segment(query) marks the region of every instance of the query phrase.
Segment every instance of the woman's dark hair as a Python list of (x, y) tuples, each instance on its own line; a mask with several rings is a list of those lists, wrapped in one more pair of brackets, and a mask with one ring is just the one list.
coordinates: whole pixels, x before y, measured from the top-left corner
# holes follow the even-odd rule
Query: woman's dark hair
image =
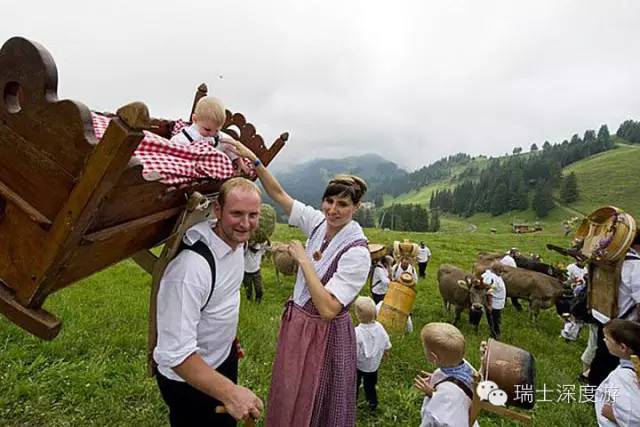
[(606, 331), (616, 343), (624, 344), (631, 349), (632, 353), (640, 356), (640, 323), (632, 321), (620, 319), (612, 319), (604, 325), (604, 331)]
[(338, 175), (329, 181), (321, 200), (324, 200), (329, 197), (344, 197), (348, 196), (352, 201), (355, 204), (359, 203), (361, 199), (367, 191), (367, 183), (362, 179), (353, 175)]

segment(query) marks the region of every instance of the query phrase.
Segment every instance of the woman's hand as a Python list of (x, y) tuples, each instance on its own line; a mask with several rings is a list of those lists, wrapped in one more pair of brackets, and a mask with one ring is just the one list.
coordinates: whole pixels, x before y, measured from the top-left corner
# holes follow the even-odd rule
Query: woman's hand
[(221, 137), (221, 143), (225, 144), (234, 154), (240, 157), (246, 158), (253, 162), (259, 158), (250, 150), (250, 149), (240, 142), (226, 135)]
[(300, 241), (296, 240), (293, 240), (289, 243), (288, 248), (289, 254), (295, 259), (298, 264), (301, 264), (307, 257), (304, 247)]

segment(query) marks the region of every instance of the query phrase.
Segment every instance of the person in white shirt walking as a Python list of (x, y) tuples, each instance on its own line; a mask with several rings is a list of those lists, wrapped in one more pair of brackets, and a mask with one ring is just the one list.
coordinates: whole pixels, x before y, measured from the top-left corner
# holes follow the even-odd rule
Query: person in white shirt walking
[(370, 297), (361, 297), (356, 298), (355, 305), (355, 310), (356, 316), (360, 324), (355, 328), (357, 348), (357, 388), (359, 393), (360, 384), (363, 384), (365, 395), (371, 411), (375, 411), (378, 405), (378, 401), (376, 387), (378, 376), (378, 370), (384, 355), (391, 347), (391, 343), (388, 335), (383, 326), (375, 320), (376, 316), (376, 310), (374, 302)]
[(417, 259), (419, 271), (419, 278), (426, 278), (426, 269), (431, 256), (432, 256), (430, 249), (421, 241), (419, 244), (419, 249), (416, 257)]
[(491, 286), (487, 293), (487, 320), (490, 331), (490, 336), (495, 339), (500, 340), (501, 315), (505, 305), (506, 299), (506, 287), (501, 275), (503, 271), (503, 264), (499, 262), (494, 262), (491, 267), (482, 274), (483, 283)]
[(255, 242), (246, 244), (244, 252), (244, 272), (243, 283), (246, 292), (247, 300), (251, 301), (255, 291), (255, 302), (260, 304), (263, 294), (263, 289), (261, 272), (260, 270), (262, 257), (268, 248), (267, 242), (260, 243)]
[[(214, 211), (217, 221), (213, 229), (208, 221), (199, 223), (188, 229), (183, 238), (184, 249), (169, 263), (161, 280), (157, 300), (157, 343), (153, 355), (158, 371), (156, 377), (161, 394), (169, 409), (169, 418), (172, 426), (197, 426), (202, 425), (235, 426), (237, 420), (259, 417), (263, 407), (262, 401), (250, 390), (236, 384), (238, 363), (235, 342), (239, 317), (240, 291), (243, 275), (243, 247), (258, 224), (261, 200), (260, 191), (256, 185), (243, 178), (233, 178), (222, 184)], [(225, 406), (227, 414), (216, 414), (216, 407)]]

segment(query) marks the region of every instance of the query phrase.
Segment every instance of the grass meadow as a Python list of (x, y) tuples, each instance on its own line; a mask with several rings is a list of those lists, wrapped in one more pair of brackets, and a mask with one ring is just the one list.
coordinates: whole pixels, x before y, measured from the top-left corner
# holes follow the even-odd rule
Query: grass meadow
[[(168, 426), (167, 413), (154, 380), (146, 376), (145, 357), (148, 300), (150, 277), (131, 261), (127, 260), (51, 296), (44, 307), (64, 320), (63, 330), (53, 342), (40, 341), (0, 317), (0, 426)], [(526, 252), (540, 252), (548, 261), (567, 261), (543, 248), (546, 243), (566, 245), (569, 240), (554, 234), (517, 235), (509, 233), (407, 233), (366, 230), (371, 242), (389, 243), (404, 238), (426, 241), (433, 253), (426, 279), (421, 280), (413, 315), (416, 330), (412, 334), (392, 336), (391, 356), (381, 365), (378, 387), (380, 404), (376, 418), (369, 415), (361, 393), (358, 411), (358, 426), (419, 426), (422, 397), (412, 386), (414, 376), (421, 370), (434, 370), (424, 359), (419, 339), (419, 328), (426, 323), (445, 320), (436, 281), (436, 270), (441, 263), (452, 263), (469, 269), (477, 252), (482, 250), (499, 251), (515, 246)], [(562, 324), (552, 308), (540, 314), (537, 326), (532, 324), (525, 313), (517, 313), (508, 302), (503, 319), (503, 341), (526, 349), (535, 355), (537, 368), (537, 390), (548, 389), (547, 402), (538, 401), (533, 412), (535, 426), (585, 426), (596, 425), (592, 404), (578, 402), (580, 395), (576, 378), (581, 368), (580, 355), (586, 344), (586, 329), (576, 343), (567, 343), (558, 337)], [(292, 290), (293, 278), (289, 277), (280, 285), (276, 284), (272, 265), (266, 260), (262, 269), (266, 295), (260, 305), (245, 300), (243, 294), (239, 335), (246, 354), (240, 365), (240, 381), (266, 400), (269, 385), (276, 338), (282, 307)], [(482, 320), (478, 335), (468, 324), (468, 317), (464, 313), (460, 327), (467, 339), (467, 358), (475, 367), (479, 365), (479, 343), (488, 337), (486, 319)], [(294, 229), (279, 224), (273, 240), (283, 241), (303, 237)], [(479, 421), (482, 426), (504, 426), (517, 425), (512, 421), (483, 413)], [(558, 388), (575, 386), (575, 394), (561, 401)]]

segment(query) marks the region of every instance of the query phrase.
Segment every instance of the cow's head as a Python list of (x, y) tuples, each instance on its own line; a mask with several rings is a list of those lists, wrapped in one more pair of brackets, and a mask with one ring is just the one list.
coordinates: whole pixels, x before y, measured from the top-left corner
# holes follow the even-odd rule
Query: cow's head
[(486, 303), (486, 294), (489, 286), (483, 283), (477, 276), (471, 275), (467, 275), (464, 280), (459, 280), (457, 285), (469, 292), (470, 306), (470, 310), (473, 312), (481, 312)]

